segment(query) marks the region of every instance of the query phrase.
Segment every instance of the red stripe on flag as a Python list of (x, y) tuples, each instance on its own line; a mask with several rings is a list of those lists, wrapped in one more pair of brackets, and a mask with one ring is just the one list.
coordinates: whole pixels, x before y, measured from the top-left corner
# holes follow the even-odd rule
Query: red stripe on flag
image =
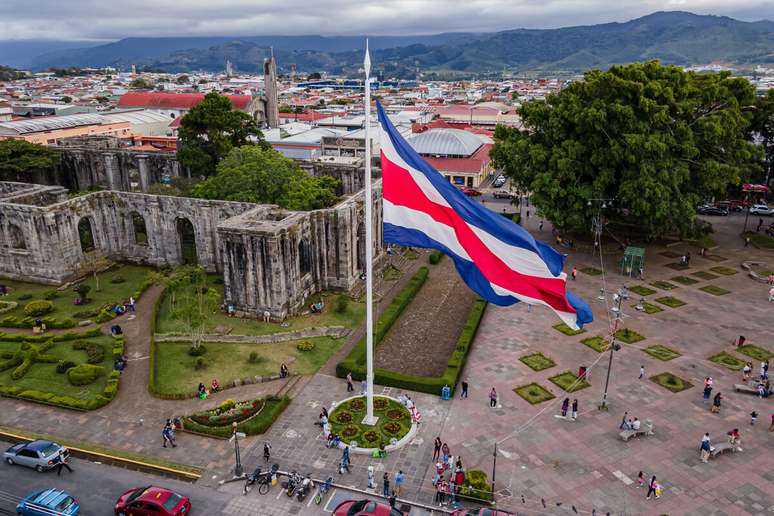
[(542, 300), (555, 310), (563, 312), (575, 313), (575, 309), (566, 300), (565, 281), (559, 278), (544, 278), (523, 274), (512, 269), (487, 247), (453, 208), (440, 205), (430, 201), (406, 169), (388, 160), (382, 152), (383, 197), (394, 204), (422, 212), (432, 217), (434, 221), (452, 227), (459, 242), (487, 280), (509, 291), (536, 299)]

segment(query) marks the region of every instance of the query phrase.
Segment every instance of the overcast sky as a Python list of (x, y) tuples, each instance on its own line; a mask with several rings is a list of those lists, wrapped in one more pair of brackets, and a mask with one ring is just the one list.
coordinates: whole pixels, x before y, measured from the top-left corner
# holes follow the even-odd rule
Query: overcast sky
[(511, 28), (547, 28), (627, 20), (660, 10), (682, 10), (702, 14), (725, 15), (744, 20), (774, 19), (774, 0), (369, 0), (0, 0), (0, 39), (118, 39), (129, 36), (264, 35), (293, 35), (306, 34), (347, 35), (362, 34), (379, 35), (426, 34), (451, 31), (493, 31)]

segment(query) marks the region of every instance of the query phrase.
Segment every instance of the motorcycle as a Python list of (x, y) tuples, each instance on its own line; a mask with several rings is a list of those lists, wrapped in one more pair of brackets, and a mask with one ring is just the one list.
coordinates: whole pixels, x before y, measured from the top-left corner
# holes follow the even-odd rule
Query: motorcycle
[(247, 477), (243, 491), (244, 496), (248, 493), (253, 485), (258, 484), (258, 490), (259, 494), (266, 494), (269, 490), (272, 478), (279, 466), (275, 463), (272, 467), (271, 471), (266, 472), (262, 472), (262, 467), (259, 466)]
[(293, 496), (297, 488), (300, 484), (303, 479), (300, 475), (293, 471), (288, 478), (288, 480), (281, 483), (282, 487), (286, 490), (286, 494), (289, 498)]
[(319, 505), (325, 495), (332, 487), (332, 477), (328, 477), (325, 483), (319, 485), (317, 494), (315, 496), (314, 500), (315, 504)]
[(310, 474), (307, 474), (298, 487), (296, 491), (296, 497), (299, 502), (303, 501), (305, 497), (308, 493), (314, 486), (314, 484), (311, 478)]

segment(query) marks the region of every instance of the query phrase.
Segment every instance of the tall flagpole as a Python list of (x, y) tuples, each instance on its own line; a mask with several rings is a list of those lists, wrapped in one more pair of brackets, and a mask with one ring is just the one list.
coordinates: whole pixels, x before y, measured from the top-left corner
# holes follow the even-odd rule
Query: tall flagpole
[(363, 423), (371, 425), (376, 423), (373, 410), (373, 299), (373, 245), (372, 238), (373, 226), (372, 203), (371, 151), (370, 128), (370, 69), (371, 65), (368, 47), (368, 40), (366, 40), (366, 49), (364, 61), (365, 81), (365, 115), (364, 122), (365, 136), (365, 208), (366, 230), (365, 236), (366, 242), (365, 254), (366, 270), (366, 338), (367, 360), (367, 412)]

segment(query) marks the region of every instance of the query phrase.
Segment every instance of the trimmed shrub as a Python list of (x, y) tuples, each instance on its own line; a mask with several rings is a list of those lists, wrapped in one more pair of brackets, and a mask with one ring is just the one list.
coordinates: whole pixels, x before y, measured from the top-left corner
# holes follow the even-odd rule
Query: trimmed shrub
[(206, 354), (207, 350), (205, 346), (201, 344), (198, 346), (191, 346), (188, 351), (189, 356), (199, 357), (205, 354)]
[(309, 341), (300, 341), (302, 342), (298, 342), (296, 347), (300, 351), (304, 352), (311, 351), (314, 349), (315, 345), (313, 342)]
[(492, 487), (488, 480), (487, 474), (481, 470), (473, 469), (468, 471), (460, 491), (460, 496), (470, 499), (489, 502), (493, 501), (494, 497), (492, 491)]
[(110, 283), (117, 284), (123, 283), (126, 281), (125, 278), (119, 275), (117, 275), (112, 278), (111, 277)]
[(253, 351), (249, 353), (248, 362), (251, 363), (256, 363), (259, 361), (259, 357), (257, 353), (258, 352)]
[(55, 289), (50, 289), (45, 292), (43, 296), (45, 300), (51, 300), (55, 299), (59, 297), (59, 292)]
[(196, 370), (200, 370), (206, 368), (207, 364), (204, 358), (205, 357), (198, 356), (200, 357), (197, 357), (195, 362), (194, 367)]
[(59, 374), (64, 374), (70, 369), (74, 367), (76, 367), (77, 364), (71, 361), (59, 361), (59, 362), (56, 367), (56, 372)]
[(86, 310), (84, 311), (80, 311), (73, 314), (74, 317), (78, 319), (88, 319), (96, 317), (99, 315), (99, 310)]
[(36, 352), (32, 351), (30, 353), (31, 356), (23, 360), (11, 374), (11, 378), (14, 380), (19, 380), (27, 373), (33, 362), (32, 355), (36, 355)]
[(89, 364), (80, 364), (68, 370), (66, 374), (70, 383), (75, 386), (80, 386), (87, 385), (94, 382), (99, 376), (105, 372), (105, 367)]
[(30, 294), (26, 293), (21, 295), (17, 298), (18, 300), (19, 301), (25, 301), (31, 299), (32, 299), (33, 296)]
[(123, 335), (114, 335), (114, 344), (112, 348), (112, 353), (113, 361), (123, 356), (125, 352), (125, 343)]
[(24, 309), (24, 313), (28, 316), (32, 317), (36, 317), (44, 315), (49, 313), (53, 311), (54, 307), (52, 302), (47, 300), (36, 300), (30, 302), (25, 305)]
[(429, 254), (428, 260), (430, 264), (435, 265), (439, 263), (445, 254), (439, 251), (435, 251)]
[(339, 294), (336, 299), (334, 310), (337, 313), (342, 314), (346, 313), (348, 307), (349, 301), (349, 296), (345, 294)]
[(116, 317), (116, 313), (114, 311), (107, 309), (102, 309), (96, 317), (95, 322), (99, 324), (110, 321)]
[(105, 355), (105, 350), (102, 345), (94, 342), (84, 341), (77, 341), (72, 344), (72, 348), (75, 350), (84, 350), (87, 354), (87, 364), (100, 364), (104, 361)]

